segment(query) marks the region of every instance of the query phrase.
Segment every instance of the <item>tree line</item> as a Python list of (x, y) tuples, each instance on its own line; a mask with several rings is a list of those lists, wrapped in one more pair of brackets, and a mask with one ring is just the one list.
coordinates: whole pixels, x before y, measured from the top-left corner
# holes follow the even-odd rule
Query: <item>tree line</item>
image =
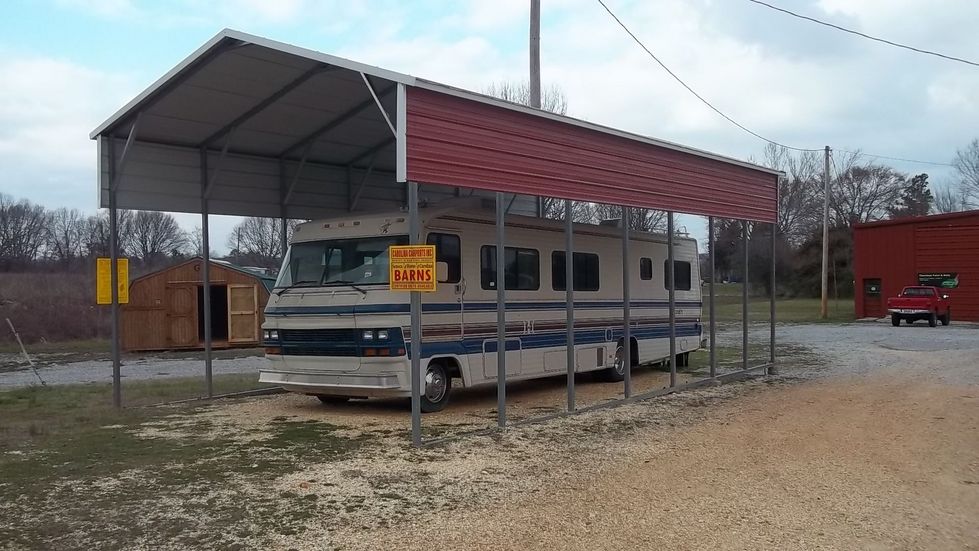
[[(50, 209), (24, 199), (16, 200), (5, 194), (0, 194), (0, 272), (24, 272), (40, 270), (71, 271), (92, 265), (91, 259), (110, 256), (110, 224), (108, 210), (102, 210), (94, 214), (86, 214), (78, 209), (65, 207)], [(117, 214), (117, 234), (119, 255), (130, 259), (140, 271), (146, 271), (189, 258), (203, 255), (202, 232), (199, 226), (188, 232), (182, 229), (173, 215), (164, 212), (119, 210)], [(283, 254), (280, 237), (281, 223), (280, 219), (248, 218), (236, 225), (227, 239), (226, 245), (230, 252), (223, 259), (239, 264), (276, 270)], [(289, 235), (298, 222), (288, 222)], [(212, 252), (212, 257), (221, 258)]]
[[(834, 154), (830, 161), (829, 228), (829, 271), (830, 291), (840, 296), (851, 296), (853, 291), (852, 254), (852, 225), (873, 221), (960, 211), (979, 206), (979, 138), (958, 151), (953, 162), (955, 180), (938, 191), (931, 190), (928, 173), (907, 174), (857, 153)], [(775, 258), (779, 292), (800, 296), (818, 296), (820, 290), (825, 164), (822, 152), (795, 152), (770, 143), (760, 158), (751, 161), (784, 172), (780, 179)], [(740, 222), (720, 219), (714, 244), (715, 265), (721, 279), (740, 280), (743, 272), (743, 228)], [(771, 226), (766, 224), (749, 224), (749, 281), (757, 284), (755, 291), (770, 292)]]

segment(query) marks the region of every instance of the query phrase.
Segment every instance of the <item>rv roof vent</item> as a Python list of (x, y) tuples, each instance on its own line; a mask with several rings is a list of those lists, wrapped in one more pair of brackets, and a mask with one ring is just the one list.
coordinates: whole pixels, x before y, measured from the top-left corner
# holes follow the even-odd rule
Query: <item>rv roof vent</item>
[(621, 218), (616, 218), (612, 219), (604, 219), (599, 222), (599, 226), (621, 227)]

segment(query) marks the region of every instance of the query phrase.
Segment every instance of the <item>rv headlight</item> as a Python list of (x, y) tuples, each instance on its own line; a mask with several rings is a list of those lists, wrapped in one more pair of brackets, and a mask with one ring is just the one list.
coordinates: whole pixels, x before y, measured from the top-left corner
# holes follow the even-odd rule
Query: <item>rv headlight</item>
[(364, 330), (362, 334), (362, 340), (367, 341), (372, 341), (374, 338), (374, 331), (372, 330)]
[(264, 331), (266, 340), (278, 340), (279, 336), (278, 331), (273, 329), (274, 330), (266, 330)]
[(380, 340), (386, 340), (390, 337), (389, 336), (388, 330), (384, 329), (382, 329), (377, 331), (377, 339)]

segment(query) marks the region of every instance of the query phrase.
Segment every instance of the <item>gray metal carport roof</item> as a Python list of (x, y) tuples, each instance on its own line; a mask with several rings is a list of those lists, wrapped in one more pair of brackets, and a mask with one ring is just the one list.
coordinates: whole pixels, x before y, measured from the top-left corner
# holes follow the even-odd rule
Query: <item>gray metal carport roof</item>
[[(533, 109), (399, 73), (235, 31), (223, 30), (93, 131), (90, 136), (98, 141), (100, 206), (107, 207), (110, 181), (116, 186), (118, 208), (200, 213), (202, 186), (206, 191), (209, 212), (216, 214), (314, 219), (352, 210), (397, 208), (405, 204), (404, 186), (396, 183), (397, 87), (438, 93), (434, 97), (518, 117), (518, 124), (534, 130), (550, 125), (576, 144), (606, 138), (656, 154), (655, 164), (637, 165), (636, 195), (645, 207), (736, 217), (734, 211), (684, 210), (669, 202), (671, 195), (690, 202), (706, 194), (694, 186), (699, 180), (713, 183), (715, 194), (734, 193), (744, 196), (740, 213), (745, 218), (769, 221), (770, 214), (749, 212), (774, 197), (775, 171), (730, 158)], [(457, 193), (444, 178), (421, 179), (421, 200), (451, 196)], [(494, 189), (491, 184), (508, 185), (507, 176), (494, 166), (495, 171), (478, 186), (466, 180), (468, 188)], [(576, 190), (612, 171), (585, 174), (568, 184)], [(619, 153), (609, 157), (607, 147), (602, 152), (615, 164), (635, 164), (635, 159)], [(534, 188), (551, 185), (554, 179), (535, 182), (528, 171), (519, 175)], [(530, 160), (520, 150), (501, 160), (505, 164)], [(625, 187), (622, 173), (609, 180), (606, 190)], [(513, 212), (534, 213), (533, 201), (521, 201)], [(684, 180), (677, 170), (678, 165), (695, 167)], [(457, 130), (474, 136), (478, 129), (468, 123)], [(527, 192), (527, 188), (515, 183), (503, 191)], [(409, 137), (408, 142), (423, 143), (430, 135)], [(410, 158), (409, 169), (425, 160)], [(125, 143), (132, 129), (132, 141), (127, 153)], [(475, 144), (465, 143), (460, 145), (476, 151)], [(475, 152), (485, 158), (490, 148)], [(445, 104), (442, 113), (457, 106)], [(731, 202), (721, 195), (717, 203)]]

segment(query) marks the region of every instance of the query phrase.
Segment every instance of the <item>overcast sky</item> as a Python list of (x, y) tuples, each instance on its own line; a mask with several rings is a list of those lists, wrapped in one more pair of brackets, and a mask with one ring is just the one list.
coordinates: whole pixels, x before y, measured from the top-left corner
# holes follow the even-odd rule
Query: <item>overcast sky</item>
[[(493, 82), (527, 78), (528, 0), (406, 1), (248, 0), (176, 1), (98, 0), (14, 0), (3, 3), (0, 36), (0, 192), (55, 207), (68, 206), (91, 212), (96, 208), (95, 149), (87, 134), (107, 117), (225, 26), (476, 91)], [(610, 7), (680, 77), (731, 117), (766, 137), (800, 147), (856, 149), (883, 155), (949, 162), (957, 149), (979, 135), (979, 68), (878, 44), (783, 15), (744, 0), (606, 0)], [(648, 58), (594, 0), (542, 0), (542, 79), (564, 90), (572, 116), (739, 158), (759, 155), (765, 143), (742, 132), (701, 104)], [(974, 0), (769, 0), (777, 5), (871, 34), (965, 58), (979, 58), (979, 3)], [(947, 184), (953, 178), (950, 168), (886, 161), (904, 172), (929, 172), (933, 186)], [(232, 217), (214, 217), (212, 241), (222, 252)], [(702, 231), (699, 220), (689, 217), (682, 220), (699, 237)], [(185, 229), (198, 224), (194, 216), (177, 215)]]

